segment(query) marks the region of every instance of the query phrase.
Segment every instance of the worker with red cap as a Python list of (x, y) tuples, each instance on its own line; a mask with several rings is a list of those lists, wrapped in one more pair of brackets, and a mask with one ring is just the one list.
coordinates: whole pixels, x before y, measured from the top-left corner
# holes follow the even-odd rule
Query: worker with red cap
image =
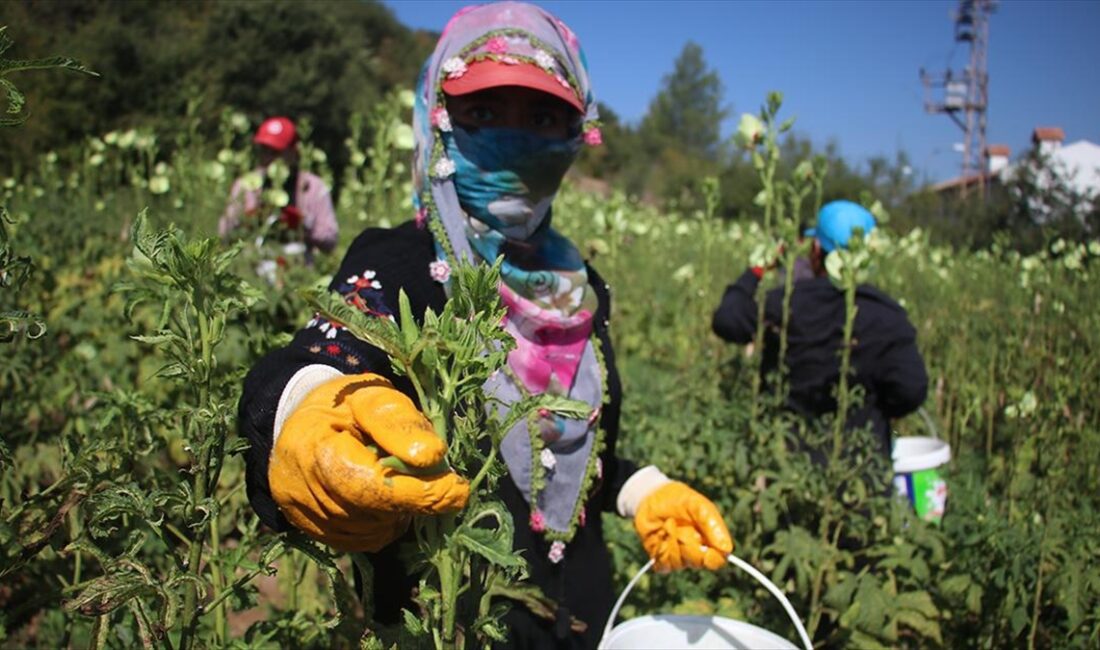
[[(253, 174), (237, 179), (232, 186), (229, 202), (219, 224), (219, 234), (224, 238), (228, 238), (249, 219), (257, 220), (253, 225), (274, 227), (284, 244), (283, 253), (293, 255), (302, 254), (306, 262), (310, 263), (314, 249), (329, 253), (337, 243), (338, 227), (329, 188), (320, 177), (298, 168), (298, 141), (296, 127), (290, 119), (281, 116), (266, 119), (254, 135), (253, 142), (257, 148), (258, 167)], [(265, 199), (264, 190), (273, 189), (273, 174), (268, 173), (276, 160), (282, 161), (289, 172), (282, 186), (285, 196), (280, 196), (273, 202)]]

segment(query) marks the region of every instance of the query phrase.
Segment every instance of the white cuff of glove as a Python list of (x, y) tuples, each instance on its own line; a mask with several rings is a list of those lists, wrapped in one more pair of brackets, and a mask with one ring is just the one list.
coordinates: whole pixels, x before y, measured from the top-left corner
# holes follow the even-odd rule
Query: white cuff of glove
[(283, 425), (305, 397), (314, 389), (324, 383), (343, 374), (336, 368), (322, 364), (312, 364), (301, 369), (292, 376), (281, 394), (276, 411), (273, 431), (272, 450), (280, 435)]
[(636, 471), (623, 485), (618, 494), (616, 503), (619, 514), (625, 517), (633, 518), (643, 500), (657, 488), (672, 481), (654, 465), (649, 465)]

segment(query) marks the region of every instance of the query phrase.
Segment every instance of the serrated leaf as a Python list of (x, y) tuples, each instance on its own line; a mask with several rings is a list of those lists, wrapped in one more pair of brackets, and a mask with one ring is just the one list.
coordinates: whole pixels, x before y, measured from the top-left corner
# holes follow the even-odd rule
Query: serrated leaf
[(171, 341), (180, 340), (179, 336), (168, 331), (167, 333), (151, 335), (136, 335), (129, 337), (132, 339), (139, 342), (153, 345), (157, 345)]
[(6, 32), (8, 25), (0, 26), (0, 54), (2, 54), (10, 48), (14, 43), (10, 36)]
[(130, 600), (139, 596), (157, 594), (157, 588), (143, 579), (141, 575), (132, 571), (116, 571), (94, 579), (87, 584), (77, 597), (63, 604), (65, 610), (93, 616), (106, 614), (126, 604)]
[(890, 600), (873, 578), (865, 575), (860, 578), (860, 583), (855, 596), (855, 601), (853, 605), (857, 613), (851, 622), (853, 628), (873, 633), (885, 632), (888, 613), (887, 604)]
[(505, 567), (521, 567), (526, 566), (525, 561), (513, 551), (511, 538), (504, 539), (493, 531), (475, 528), (456, 531), (453, 539), (459, 545), (484, 558), (495, 565)]
[[(6, 90), (8, 97), (8, 101), (7, 114), (17, 115), (21, 112), (25, 102), (25, 96), (8, 80), (0, 77), (0, 86)], [(25, 121), (25, 115), (19, 122)]]
[(855, 590), (858, 585), (858, 578), (853, 574), (844, 571), (840, 580), (829, 588), (825, 595), (824, 602), (830, 607), (837, 610), (841, 610), (847, 608), (851, 603)]
[(343, 326), (351, 335), (372, 345), (405, 364), (408, 359), (407, 351), (404, 345), (404, 340), (396, 324), (389, 320), (366, 315), (345, 302), (343, 298), (326, 289), (316, 287), (303, 290), (300, 294), (306, 301), (324, 317)]
[(877, 638), (859, 630), (852, 632), (851, 641), (848, 647), (857, 648), (861, 650), (890, 650), (890, 646), (885, 645)]
[(418, 617), (407, 609), (403, 609), (402, 613), (405, 631), (414, 637), (418, 637), (427, 635), (428, 631), (425, 625), (425, 621)]
[(156, 372), (154, 376), (166, 379), (170, 379), (187, 376), (189, 373), (188, 369), (179, 362), (172, 362), (162, 367)]
[(934, 619), (914, 610), (905, 610), (898, 612), (896, 618), (896, 622), (917, 631), (923, 638), (934, 640), (937, 644), (942, 645), (941, 629), (939, 623)]
[[(514, 526), (511, 515), (500, 502), (491, 502), (482, 504), (467, 514), (463, 523), (455, 530), (453, 538), (456, 543), (470, 551), (479, 555), (495, 565), (503, 567), (523, 567), (527, 564), (522, 557), (514, 552), (513, 545)], [(497, 526), (491, 527), (482, 524), (488, 520), (494, 520)]]
[(935, 605), (929, 593), (922, 591), (920, 592), (908, 592), (902, 593), (896, 596), (894, 605), (896, 610), (909, 610), (917, 612), (926, 617), (931, 618), (936, 618), (939, 614), (939, 610)]
[(541, 409), (546, 409), (560, 416), (573, 419), (582, 419), (588, 417), (593, 408), (586, 402), (571, 399), (561, 396), (545, 394), (529, 396), (516, 403), (508, 405), (508, 409), (500, 427), (500, 431), (502, 435), (506, 434), (519, 422)]
[(99, 74), (89, 69), (76, 59), (65, 57), (51, 57), (38, 59), (0, 59), (0, 74), (6, 74), (10, 72), (20, 71), (50, 69), (62, 69), (98, 77)]

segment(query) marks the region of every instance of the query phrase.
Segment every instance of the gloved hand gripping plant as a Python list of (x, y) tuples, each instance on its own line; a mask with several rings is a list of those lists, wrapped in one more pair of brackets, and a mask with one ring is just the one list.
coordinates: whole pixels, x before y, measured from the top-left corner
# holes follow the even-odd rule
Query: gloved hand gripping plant
[[(414, 570), (421, 571), (416, 601), (421, 613), (405, 612), (406, 631), (419, 638), (429, 636), (436, 648), (480, 647), (505, 637), (500, 596), (521, 600), (535, 611), (553, 611), (538, 591), (521, 583), (527, 570), (524, 559), (513, 552), (513, 520), (503, 503), (496, 498), (496, 483), (506, 470), (497, 453), (503, 437), (517, 422), (545, 409), (567, 417), (582, 417), (591, 409), (587, 404), (549, 395), (530, 396), (504, 410), (489, 402), (482, 385), (505, 365), (507, 354), (515, 342), (501, 325), (504, 312), (499, 300), (499, 267), (459, 265), (452, 271), (450, 300), (438, 316), (429, 309), (418, 322), (403, 291), (399, 299), (399, 322), (366, 316), (336, 295), (318, 288), (306, 296), (324, 316), (346, 328), (347, 332), (387, 353), (397, 375), (406, 377), (412, 385), (421, 411), (448, 451), (445, 458), (427, 468), (421, 463), (435, 460), (433, 453), (416, 465), (375, 447), (381, 467), (398, 472), (391, 480), (396, 484), (403, 474), (431, 477), (450, 471), (469, 478), (469, 494), (465, 509), (454, 513), (416, 515), (411, 519), (416, 541)], [(427, 505), (424, 512), (445, 511)]]

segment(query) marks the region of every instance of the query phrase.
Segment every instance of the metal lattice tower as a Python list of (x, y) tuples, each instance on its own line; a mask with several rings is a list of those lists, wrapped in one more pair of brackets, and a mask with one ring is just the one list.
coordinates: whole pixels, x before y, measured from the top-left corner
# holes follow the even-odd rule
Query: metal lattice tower
[(930, 74), (921, 68), (920, 77), (925, 90), (924, 106), (927, 113), (946, 113), (964, 132), (961, 172), (961, 192), (965, 197), (969, 177), (980, 174), (982, 179), (977, 185), (983, 193), (987, 179), (985, 174), (986, 126), (988, 103), (987, 51), (989, 38), (989, 18), (994, 9), (994, 0), (960, 0), (954, 18), (955, 42), (966, 44), (969, 48), (968, 66), (960, 73), (949, 69), (942, 73)]

